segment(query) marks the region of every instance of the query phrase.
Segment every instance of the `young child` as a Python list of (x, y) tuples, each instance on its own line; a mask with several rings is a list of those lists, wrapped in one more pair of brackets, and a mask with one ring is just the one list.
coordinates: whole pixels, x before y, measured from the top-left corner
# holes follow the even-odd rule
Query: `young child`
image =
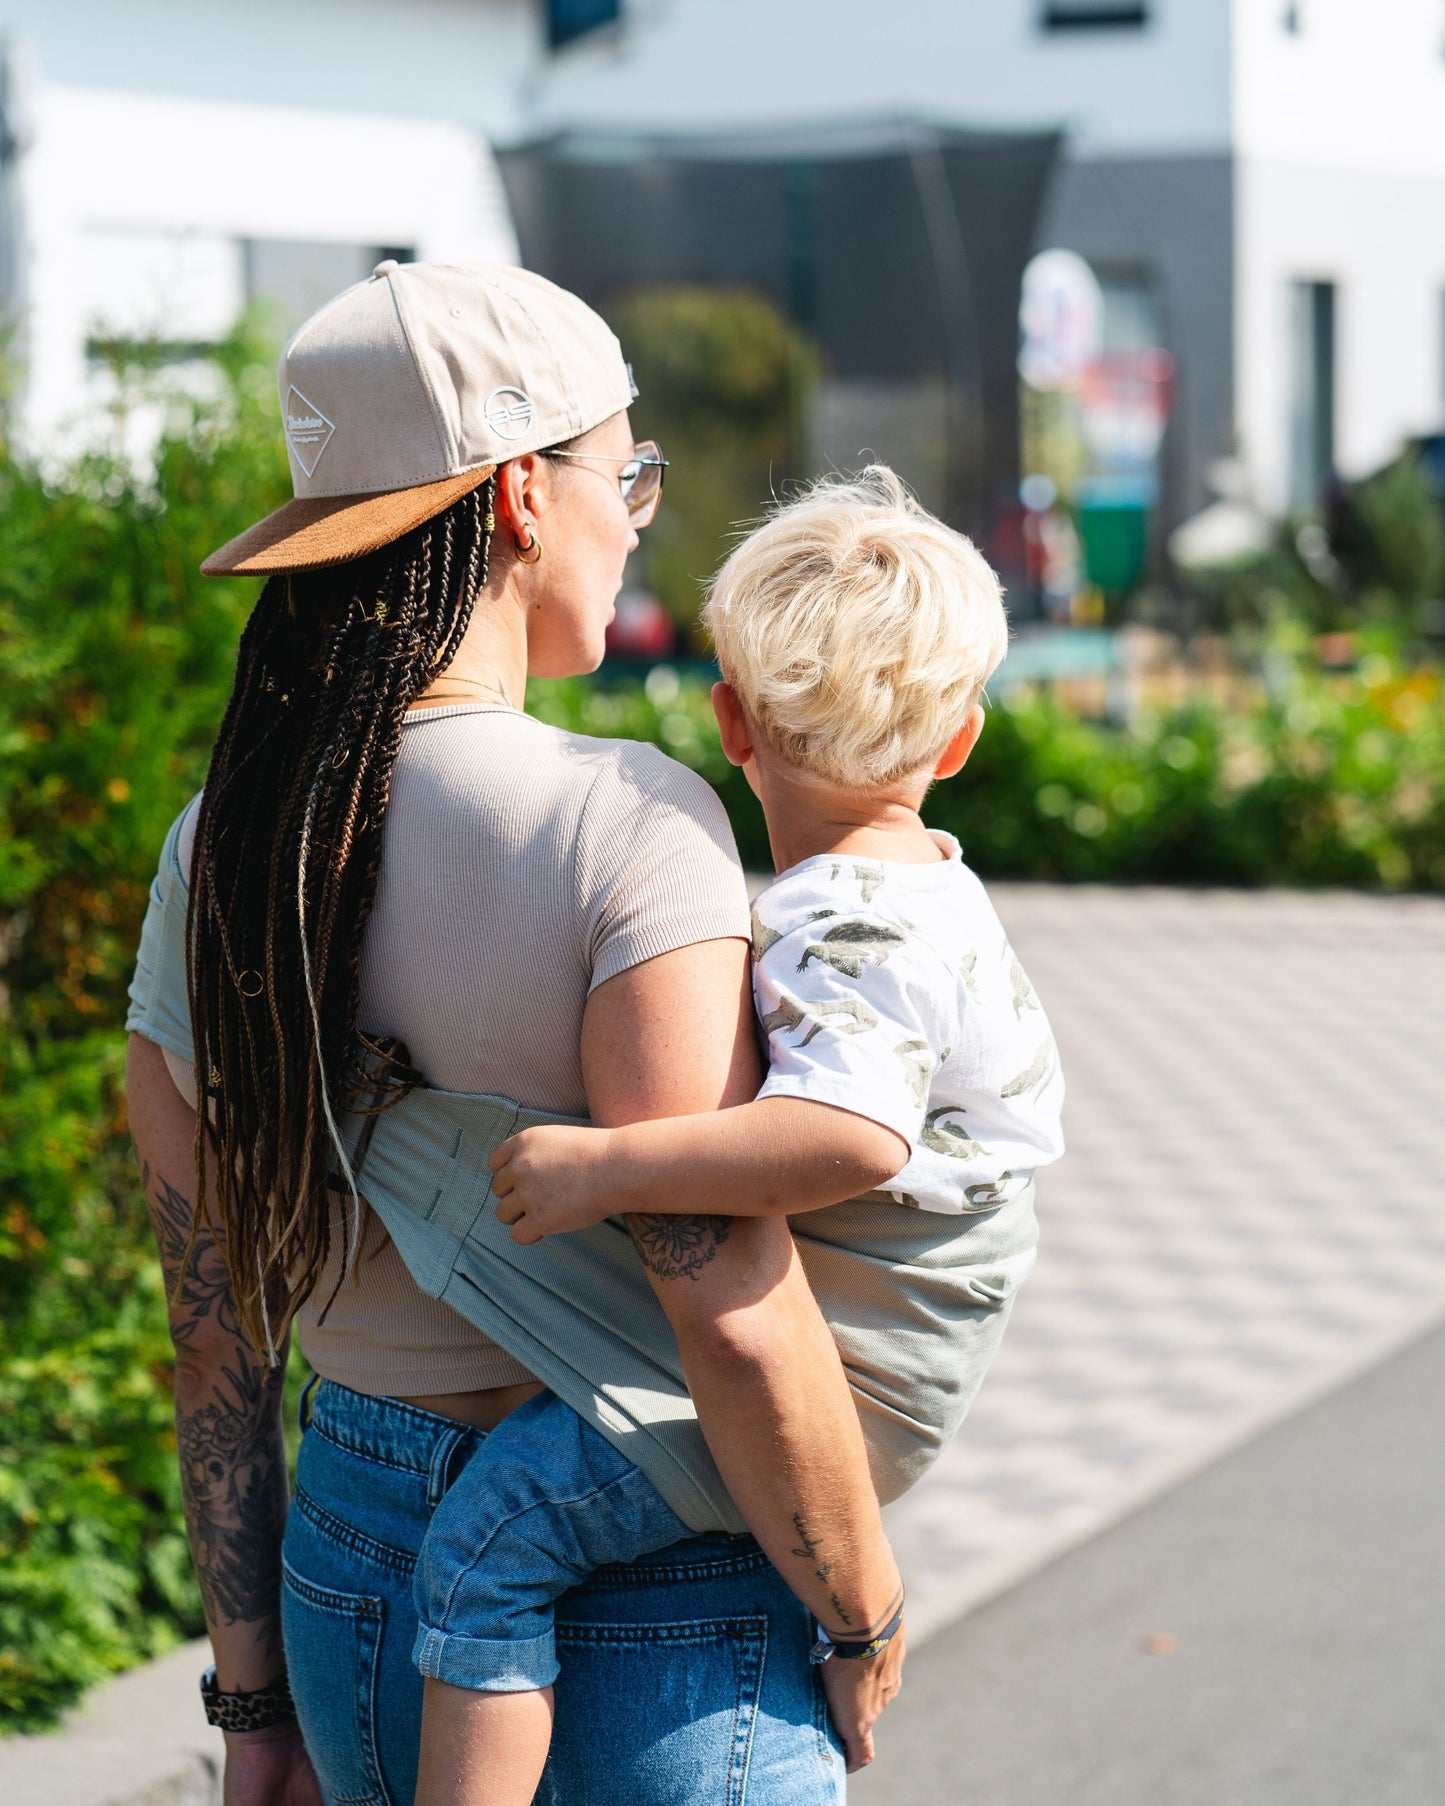
[[(763, 802), (778, 879), (757, 899), (753, 920), (755, 1006), (770, 1070), (755, 1102), (720, 1112), (610, 1128), (529, 1128), (492, 1154), (497, 1213), (524, 1245), (626, 1212), (655, 1217), (810, 1213), (870, 1190), (905, 1209), (990, 1220), (1030, 1185), (1035, 1170), (1060, 1156), (1062, 1081), (1049, 1025), (978, 880), (963, 863), (956, 840), (925, 827), (918, 813), (931, 782), (960, 771), (983, 729), (982, 688), (1004, 655), (1007, 629), (996, 578), (971, 543), (922, 511), (891, 472), (874, 467), (852, 482), (826, 481), (778, 510), (734, 551), (717, 577), (705, 612), (724, 677), (712, 693), (724, 749)], [(517, 1693), (552, 1673), (549, 1605), (594, 1566), (643, 1554), (689, 1533), (636, 1467), (556, 1399), (543, 1394), (495, 1431), (454, 1484), (428, 1537), (418, 1577), (423, 1673), (428, 1637), (457, 1639), (478, 1661), (462, 1683), (479, 1689), (466, 1762), (446, 1763), (425, 1731), (419, 1803), (529, 1801), (547, 1751), (548, 1714), (518, 1710)], [(901, 1611), (883, 1627), (834, 1625), (854, 1647), (821, 1631), (819, 1652), (855, 1657), (895, 1632)], [(528, 1533), (501, 1550), (490, 1527), (525, 1515)], [(513, 1440), (536, 1477), (529, 1490), (518, 1482)]]

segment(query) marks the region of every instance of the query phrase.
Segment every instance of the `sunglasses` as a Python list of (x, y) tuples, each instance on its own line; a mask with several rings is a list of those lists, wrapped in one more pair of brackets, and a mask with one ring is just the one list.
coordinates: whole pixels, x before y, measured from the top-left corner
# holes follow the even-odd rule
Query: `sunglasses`
[(637, 530), (647, 526), (655, 516), (662, 492), (664, 475), (668, 462), (655, 441), (643, 441), (627, 459), (559, 450), (546, 450), (541, 455), (555, 459), (613, 464), (618, 466), (618, 486), (631, 523)]

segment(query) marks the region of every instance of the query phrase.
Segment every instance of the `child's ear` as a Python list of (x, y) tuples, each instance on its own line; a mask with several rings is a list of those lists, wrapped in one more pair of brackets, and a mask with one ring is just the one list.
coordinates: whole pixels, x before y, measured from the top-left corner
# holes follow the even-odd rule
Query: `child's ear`
[(934, 768), (934, 778), (947, 779), (956, 774), (966, 763), (978, 739), (984, 724), (984, 709), (976, 702), (962, 726), (949, 742)]
[(753, 756), (750, 732), (738, 698), (730, 684), (722, 680), (712, 687), (711, 701), (718, 724), (723, 751), (731, 764), (740, 767), (746, 766)]

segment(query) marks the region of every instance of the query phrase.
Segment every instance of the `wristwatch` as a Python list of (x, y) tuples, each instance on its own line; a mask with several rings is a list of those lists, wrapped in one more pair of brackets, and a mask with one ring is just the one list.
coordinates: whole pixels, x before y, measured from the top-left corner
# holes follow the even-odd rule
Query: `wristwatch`
[(213, 1664), (200, 1676), (200, 1690), (208, 1724), (227, 1732), (245, 1732), (265, 1730), (296, 1723), (296, 1713), (287, 1678), (284, 1673), (275, 1681), (259, 1689), (222, 1691), (217, 1684), (216, 1670)]

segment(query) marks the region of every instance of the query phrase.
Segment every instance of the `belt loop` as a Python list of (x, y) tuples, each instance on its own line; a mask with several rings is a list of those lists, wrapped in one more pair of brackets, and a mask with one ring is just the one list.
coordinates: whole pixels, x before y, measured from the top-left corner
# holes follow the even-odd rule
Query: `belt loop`
[(314, 1371), (305, 1384), (301, 1393), (298, 1408), (298, 1427), (303, 1433), (309, 1426), (312, 1413), (312, 1396), (322, 1376)]
[[(434, 1446), (428, 1472), (427, 1501), (429, 1509), (434, 1509), (455, 1479), (455, 1468), (460, 1465), (456, 1459), (464, 1444), (472, 1438), (474, 1433), (469, 1426), (459, 1425), (439, 1436)], [(466, 1455), (470, 1456), (471, 1450), (467, 1448)]]

